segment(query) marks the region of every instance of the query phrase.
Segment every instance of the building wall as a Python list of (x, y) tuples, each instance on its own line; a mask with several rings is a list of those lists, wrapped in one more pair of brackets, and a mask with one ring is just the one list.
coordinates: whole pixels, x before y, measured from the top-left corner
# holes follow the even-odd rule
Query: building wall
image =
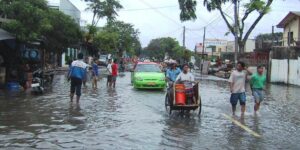
[(80, 24), (81, 13), (80, 10), (71, 3), (70, 0), (60, 0), (60, 4), (59, 9), (61, 11), (67, 15), (71, 16), (76, 22), (76, 23)]
[(288, 46), (288, 34), (289, 30), (291, 32), (293, 32), (293, 36), (294, 40), (299, 41), (300, 39), (300, 17), (293, 19), (284, 29), (283, 39), (284, 41), (284, 46)]
[[(253, 52), (255, 48), (255, 40), (253, 39), (248, 39), (246, 42), (245, 48), (245, 52)], [(227, 42), (227, 47), (226, 47), (224, 52), (235, 52), (235, 43), (234, 41), (231, 41)]]
[(253, 39), (248, 39), (246, 42), (245, 48), (245, 52), (253, 52), (255, 48), (255, 40)]
[(226, 52), (235, 52), (234, 41), (228, 41), (227, 43)]

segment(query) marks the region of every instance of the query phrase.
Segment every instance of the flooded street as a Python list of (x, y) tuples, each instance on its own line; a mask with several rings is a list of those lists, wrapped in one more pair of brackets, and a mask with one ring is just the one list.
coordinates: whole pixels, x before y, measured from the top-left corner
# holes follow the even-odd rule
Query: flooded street
[[(293, 149), (299, 149), (300, 130), (300, 102), (299, 87), (280, 85), (268, 85), (266, 92), (267, 96), (258, 115), (254, 115), (253, 110), (254, 103), (249, 91), (247, 95), (247, 111), (244, 117), (237, 116), (231, 117), (231, 106), (229, 102), (230, 93), (228, 83), (221, 80), (200, 80), (200, 90), (203, 106), (200, 118), (194, 113), (183, 115), (174, 112), (170, 117), (165, 110), (164, 103), (165, 91), (154, 91), (134, 90), (130, 83), (130, 73), (125, 73), (125, 76), (117, 77), (117, 89), (110, 89), (106, 87), (106, 80), (102, 79), (98, 90), (92, 91), (90, 82), (87, 89), (83, 89), (83, 95), (79, 104), (69, 102), (69, 84), (63, 75), (57, 75), (54, 80), (53, 88), (42, 96), (6, 94), (0, 95), (0, 149), (152, 149), (182, 149), (186, 150), (199, 149)], [(253, 136), (249, 131), (245, 130), (226, 117), (227, 116), (237, 121), (259, 135), (260, 137)], [(237, 114), (240, 113), (239, 108)]]

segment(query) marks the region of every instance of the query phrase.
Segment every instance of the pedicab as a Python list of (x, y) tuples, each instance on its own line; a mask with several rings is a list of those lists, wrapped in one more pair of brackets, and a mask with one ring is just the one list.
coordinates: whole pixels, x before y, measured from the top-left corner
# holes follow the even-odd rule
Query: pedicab
[(202, 105), (201, 98), (199, 91), (199, 82), (197, 82), (188, 90), (186, 89), (185, 84), (181, 83), (175, 83), (168, 88), (167, 91), (165, 98), (165, 107), (167, 112), (171, 115), (173, 110), (179, 111), (182, 112), (188, 112), (193, 111), (197, 113), (200, 117)]

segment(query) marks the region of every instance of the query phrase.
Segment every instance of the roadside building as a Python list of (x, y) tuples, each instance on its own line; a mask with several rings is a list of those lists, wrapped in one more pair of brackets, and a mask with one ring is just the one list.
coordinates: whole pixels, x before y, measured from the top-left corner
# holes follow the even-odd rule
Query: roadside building
[(277, 46), (274, 46), (270, 54), (269, 74), (269, 78), (270, 82), (277, 82), (296, 85), (300, 86), (300, 79), (299, 81), (300, 75), (300, 12), (290, 11), (277, 26), (279, 28), (283, 28), (284, 32), (283, 33), (283, 44), (281, 47)]
[[(53, 3), (49, 3), (48, 6), (49, 8), (56, 9), (60, 11), (74, 19), (76, 23), (80, 25), (81, 17), (81, 11), (69, 0), (60, 0), (58, 4)], [(59, 62), (61, 63), (59, 65), (64, 67), (68, 66), (68, 62), (69, 64), (72, 60), (76, 59), (78, 53), (82, 51), (80, 47), (80, 43), (77, 44), (79, 45), (73, 45), (65, 49), (65, 52), (60, 56), (58, 57), (61, 57)], [(50, 53), (49, 55), (54, 55)], [(57, 59), (56, 57), (55, 60)], [(55, 62), (57, 62), (56, 60)]]
[(78, 24), (80, 24), (81, 17), (81, 13), (79, 9), (71, 2), (69, 1), (71, 0), (60, 0), (59, 10), (66, 14), (67, 15), (71, 16), (76, 22)]
[(226, 50), (227, 40), (219, 39), (206, 39), (205, 42), (205, 52), (210, 56), (220, 56), (221, 54), (221, 52), (225, 52)]
[(291, 46), (300, 45), (300, 12), (298, 11), (292, 11), (288, 13), (286, 17), (284, 17), (282, 21), (277, 25), (278, 28), (282, 28), (284, 29), (283, 40), (283, 46)]
[[(255, 39), (248, 39), (246, 42), (245, 46), (245, 50), (246, 54), (248, 52), (253, 52), (255, 48)], [(226, 47), (226, 51), (224, 52), (235, 52), (235, 42), (233, 41), (228, 41)]]

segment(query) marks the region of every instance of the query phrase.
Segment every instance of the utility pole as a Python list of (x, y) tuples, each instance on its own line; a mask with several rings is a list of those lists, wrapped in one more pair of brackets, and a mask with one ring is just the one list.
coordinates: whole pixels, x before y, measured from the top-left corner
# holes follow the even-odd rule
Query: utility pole
[(205, 44), (206, 32), (206, 27), (204, 27), (203, 41), (202, 46), (202, 54), (201, 67), (201, 76), (203, 74), (203, 70), (204, 58), (204, 52), (205, 46), (204, 42)]
[(274, 33), (274, 26), (272, 26), (272, 45), (271, 45), (273, 48), (274, 44), (274, 38), (275, 40)]
[(234, 29), (235, 33), (234, 37), (235, 35), (235, 50), (234, 57), (235, 65), (237, 64), (238, 56), (239, 47), (238, 46), (238, 20), (239, 22), (238, 17), (238, 0), (234, 0), (234, 16), (235, 24)]
[(185, 37), (186, 29), (184, 25), (183, 30), (183, 44), (184, 50), (186, 48), (185, 41)]

